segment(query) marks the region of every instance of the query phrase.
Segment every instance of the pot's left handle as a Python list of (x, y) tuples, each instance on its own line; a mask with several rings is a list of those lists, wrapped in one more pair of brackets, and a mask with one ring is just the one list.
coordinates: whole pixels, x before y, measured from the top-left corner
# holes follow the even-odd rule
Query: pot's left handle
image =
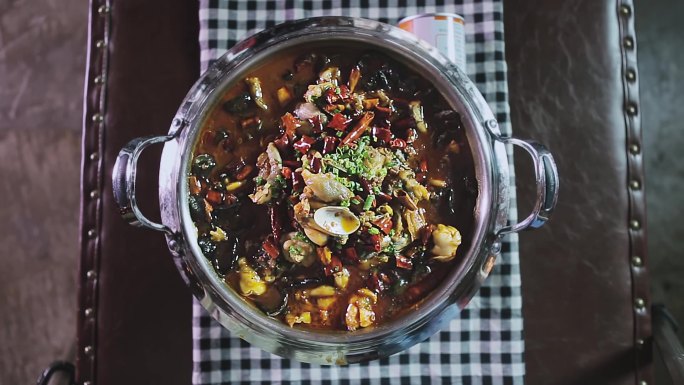
[(173, 139), (173, 136), (154, 136), (138, 138), (132, 140), (122, 148), (118, 155), (113, 169), (112, 180), (113, 193), (115, 201), (118, 204), (121, 216), (130, 224), (137, 227), (144, 227), (163, 232), (169, 235), (173, 235), (171, 229), (165, 225), (153, 222), (145, 217), (140, 210), (137, 204), (136, 195), (136, 182), (137, 162), (140, 155), (144, 149), (153, 144), (163, 143)]

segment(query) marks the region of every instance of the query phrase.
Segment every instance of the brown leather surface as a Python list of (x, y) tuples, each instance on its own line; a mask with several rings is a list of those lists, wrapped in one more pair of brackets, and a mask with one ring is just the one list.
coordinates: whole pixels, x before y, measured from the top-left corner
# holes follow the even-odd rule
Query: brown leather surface
[[(547, 227), (520, 235), (520, 246), (526, 349), (527, 384), (638, 384), (641, 380), (652, 383), (649, 348), (650, 324), (648, 282), (645, 267), (631, 265), (632, 257), (639, 256), (645, 262), (645, 202), (640, 186), (630, 185), (630, 181), (644, 182), (640, 151), (631, 145), (640, 145), (637, 84), (635, 78), (626, 74), (630, 68), (636, 72), (636, 52), (631, 1), (507, 1), (505, 12), (505, 32), (513, 128), (517, 136), (535, 138), (549, 147), (558, 163), (561, 185), (558, 207)], [(521, 154), (516, 159), (519, 201), (532, 196), (533, 189), (531, 169)], [(638, 298), (644, 299), (645, 310), (634, 310)], [(638, 348), (640, 338), (646, 345)]]
[[(643, 181), (640, 152), (629, 153), (629, 145), (640, 143), (637, 83), (626, 79), (627, 69), (636, 69), (635, 48), (627, 49), (622, 39), (633, 34), (632, 13), (621, 14), (618, 1), (513, 0), (505, 3), (505, 27), (512, 116), (515, 135), (537, 139), (551, 148), (560, 169), (561, 191), (558, 208), (547, 227), (520, 235), (528, 384), (638, 384), (641, 379), (650, 383), (649, 314), (645, 311), (635, 312), (634, 301), (641, 297), (649, 307), (646, 268), (630, 265), (633, 256), (645, 259), (645, 216), (642, 189), (628, 187), (631, 180)], [(105, 19), (98, 15), (99, 2), (92, 6), (90, 57), (84, 126), (81, 300), (79, 323), (79, 380), (100, 384), (190, 383), (191, 363), (190, 295), (176, 272), (161, 235), (128, 226), (119, 218), (111, 198), (110, 172), (117, 152), (128, 140), (138, 136), (165, 133), (179, 103), (198, 73), (197, 1), (115, 0)], [(520, 201), (533, 194), (532, 172), (523, 154), (516, 154)], [(143, 157), (139, 180), (156, 179), (158, 149)], [(143, 208), (150, 210), (157, 204), (155, 183), (140, 187)], [(102, 51), (93, 47), (110, 30), (109, 45)], [(104, 85), (94, 84), (105, 65), (107, 77)], [(91, 119), (98, 111), (105, 115), (102, 124)], [(629, 231), (630, 220), (638, 220), (640, 225)], [(637, 108), (634, 115), (627, 112), (632, 102)], [(637, 340), (645, 340), (645, 348), (637, 348)], [(84, 353), (86, 346), (93, 346), (92, 355)], [(96, 277), (86, 278), (91, 269)], [(521, 216), (527, 206), (521, 202)], [(101, 154), (91, 160), (90, 153)], [(83, 311), (92, 309), (88, 318)]]
[[(120, 218), (111, 194), (111, 171), (119, 150), (133, 137), (166, 133), (175, 112), (186, 93), (199, 74), (198, 21), (198, 1), (161, 1), (114, 0), (106, 4), (103, 0), (91, 2), (91, 15), (83, 142), (80, 298), (79, 331), (78, 382), (92, 384), (189, 384), (191, 369), (191, 298), (172, 262), (162, 234), (131, 227)], [(144, 155), (138, 168), (141, 185), (138, 194), (145, 211), (158, 211), (156, 183), (161, 148), (154, 148)], [(96, 117), (99, 112), (104, 118), (101, 123)]]

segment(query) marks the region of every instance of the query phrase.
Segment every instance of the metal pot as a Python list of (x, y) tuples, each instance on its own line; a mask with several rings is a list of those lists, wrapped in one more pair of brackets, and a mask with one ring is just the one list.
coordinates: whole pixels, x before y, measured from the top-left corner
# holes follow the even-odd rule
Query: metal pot
[[(369, 20), (343, 17), (309, 18), (282, 24), (243, 40), (210, 66), (190, 90), (174, 118), (168, 135), (134, 139), (121, 150), (113, 170), (114, 196), (124, 218), (132, 224), (164, 232), (169, 248), (182, 275), (195, 296), (213, 317), (236, 335), (269, 352), (306, 362), (326, 364), (352, 363), (391, 355), (424, 340), (446, 325), (468, 302), (488, 275), (501, 248), (501, 236), (531, 227), (540, 227), (548, 218), (557, 200), (558, 176), (552, 156), (543, 146), (534, 142), (501, 137), (496, 120), (482, 96), (465, 74), (433, 48), (409, 33), (385, 24)], [(473, 156), (479, 193), (474, 212), (475, 224), (469, 249), (460, 265), (456, 266), (448, 279), (433, 291), (414, 312), (377, 327), (351, 332), (317, 332), (292, 328), (266, 316), (244, 300), (221, 280), (197, 245), (197, 234), (189, 213), (187, 180), (193, 149), (205, 115), (224, 90), (254, 67), (281, 51), (305, 44), (319, 43), (332, 44), (337, 42), (350, 43), (389, 53), (430, 80), (461, 115)], [(507, 225), (509, 202), (509, 166), (505, 146), (506, 142), (520, 146), (531, 155), (536, 175), (537, 197), (532, 213), (519, 223)], [(164, 143), (159, 176), (159, 194), (162, 224), (154, 223), (143, 216), (136, 203), (135, 183), (137, 158), (145, 148), (156, 143)]]

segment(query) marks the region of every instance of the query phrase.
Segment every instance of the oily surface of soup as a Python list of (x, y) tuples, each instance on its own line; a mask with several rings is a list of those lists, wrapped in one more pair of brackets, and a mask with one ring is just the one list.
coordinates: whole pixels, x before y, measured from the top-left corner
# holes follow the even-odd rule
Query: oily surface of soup
[(460, 117), (429, 82), (388, 56), (372, 51), (320, 47), (290, 51), (263, 65), (230, 87), (209, 113), (194, 149), (191, 172), (188, 178), (191, 214), (197, 230), (199, 247), (228, 285), (267, 314), (295, 327), (352, 331), (381, 324), (412, 309), (445, 279), (468, 247), (477, 193), (473, 162)]

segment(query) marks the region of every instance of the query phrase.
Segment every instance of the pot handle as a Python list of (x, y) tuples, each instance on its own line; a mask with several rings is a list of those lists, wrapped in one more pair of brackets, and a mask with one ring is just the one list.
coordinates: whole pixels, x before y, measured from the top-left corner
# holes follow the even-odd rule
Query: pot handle
[(156, 223), (151, 221), (144, 216), (138, 207), (135, 193), (136, 189), (136, 182), (137, 162), (140, 155), (144, 149), (153, 144), (166, 142), (174, 138), (171, 136), (153, 136), (133, 139), (122, 148), (118, 155), (113, 169), (112, 178), (112, 185), (114, 198), (119, 207), (122, 218), (132, 225), (138, 227), (144, 227), (163, 232), (171, 236), (173, 233), (170, 228), (162, 224)]
[(546, 147), (535, 141), (521, 139), (509, 137), (498, 137), (503, 142), (518, 146), (525, 150), (532, 157), (535, 174), (536, 186), (536, 201), (531, 213), (523, 220), (500, 229), (497, 235), (500, 237), (512, 233), (521, 231), (530, 228), (539, 228), (548, 220), (557, 202), (559, 185), (559, 179), (557, 167), (553, 157)]

